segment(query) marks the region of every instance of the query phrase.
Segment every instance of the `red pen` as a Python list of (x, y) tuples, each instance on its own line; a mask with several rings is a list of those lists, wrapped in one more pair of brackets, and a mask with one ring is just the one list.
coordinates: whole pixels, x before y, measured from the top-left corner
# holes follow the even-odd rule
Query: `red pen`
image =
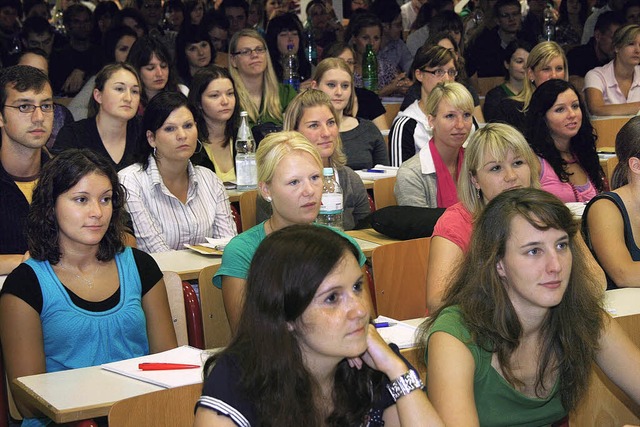
[(140, 363), (138, 367), (141, 370), (145, 371), (164, 370), (190, 369), (200, 368), (202, 366), (189, 364), (169, 363)]

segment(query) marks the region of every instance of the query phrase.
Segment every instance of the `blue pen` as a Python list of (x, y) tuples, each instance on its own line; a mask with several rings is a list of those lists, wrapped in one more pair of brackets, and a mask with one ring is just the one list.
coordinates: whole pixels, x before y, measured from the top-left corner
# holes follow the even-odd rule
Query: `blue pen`
[(375, 322), (373, 323), (375, 328), (384, 328), (394, 326), (397, 324), (393, 322)]
[(367, 169), (366, 172), (377, 173), (385, 173), (385, 171), (384, 170), (376, 169)]

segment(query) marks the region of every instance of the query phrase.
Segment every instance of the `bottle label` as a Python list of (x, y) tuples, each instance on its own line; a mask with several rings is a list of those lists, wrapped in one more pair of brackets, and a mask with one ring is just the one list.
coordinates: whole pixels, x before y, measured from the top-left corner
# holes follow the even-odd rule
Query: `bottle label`
[(296, 78), (286, 78), (286, 76), (283, 80), (283, 84), (292, 86), (296, 91), (299, 91), (300, 85), (300, 80)]
[(320, 214), (341, 214), (343, 210), (343, 199), (341, 193), (323, 193), (322, 198), (322, 204), (320, 210)]

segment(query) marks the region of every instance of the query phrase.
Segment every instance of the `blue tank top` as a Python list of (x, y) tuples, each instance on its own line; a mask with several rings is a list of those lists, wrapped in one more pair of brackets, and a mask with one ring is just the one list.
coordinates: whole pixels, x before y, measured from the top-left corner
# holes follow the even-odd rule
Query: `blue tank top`
[(141, 303), (141, 281), (131, 249), (127, 247), (124, 251), (115, 256), (120, 285), (120, 300), (116, 306), (106, 311), (98, 312), (87, 311), (75, 305), (64, 287), (55, 274), (49, 262), (30, 259), (25, 262), (36, 272), (42, 292), (43, 302), (41, 318), (46, 366), (46, 372), (52, 372), (98, 365), (149, 354), (149, 347), (146, 329), (146, 319)]

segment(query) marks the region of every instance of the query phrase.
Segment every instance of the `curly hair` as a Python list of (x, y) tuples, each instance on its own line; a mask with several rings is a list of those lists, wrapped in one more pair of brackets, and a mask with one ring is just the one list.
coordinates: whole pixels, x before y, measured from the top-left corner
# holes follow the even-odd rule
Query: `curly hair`
[(372, 403), (372, 397), (381, 385), (382, 374), (365, 366), (360, 370), (350, 369), (345, 358), (339, 364), (334, 378), (333, 411), (325, 421), (321, 419), (322, 410), (315, 399), (321, 391), (305, 364), (300, 342), (305, 329), (293, 329), (289, 326), (299, 321), (323, 281), (345, 257), (358, 257), (358, 249), (344, 237), (324, 227), (309, 225), (294, 225), (274, 232), (265, 238), (256, 251), (249, 270), (244, 308), (237, 333), (228, 347), (208, 360), (204, 370), (208, 375), (212, 366), (222, 357), (231, 357), (240, 368), (239, 389), (254, 406), (259, 425), (349, 426), (361, 424)]
[(99, 249), (96, 258), (101, 261), (107, 261), (113, 259), (115, 255), (123, 250), (124, 235), (127, 230), (125, 223), (126, 217), (124, 205), (126, 197), (126, 190), (120, 185), (116, 171), (108, 160), (88, 149), (67, 149), (48, 162), (44, 166), (37, 185), (34, 190), (27, 221), (27, 240), (30, 254), (32, 258), (42, 261), (46, 260), (54, 265), (58, 263), (62, 254), (62, 250), (59, 244), (59, 229), (55, 209), (57, 199), (72, 188), (84, 177), (94, 173), (105, 177), (110, 181), (112, 190), (112, 213), (108, 228), (99, 245)]
[(521, 217), (538, 230), (556, 229), (567, 232), (572, 256), (572, 267), (567, 287), (559, 304), (550, 309), (540, 329), (539, 356), (537, 366), (535, 393), (542, 395), (545, 391), (543, 380), (549, 372), (557, 373), (562, 404), (567, 411), (573, 410), (587, 389), (591, 370), (598, 348), (599, 337), (603, 330), (606, 314), (602, 306), (602, 295), (598, 293), (598, 280), (589, 275), (585, 257), (579, 256), (576, 242), (579, 225), (568, 208), (552, 194), (539, 189), (528, 188), (505, 191), (489, 202), (475, 224), (469, 251), (461, 263), (444, 296), (443, 304), (420, 328), (420, 344), (426, 346), (430, 328), (440, 313), (447, 307), (459, 306), (465, 326), (470, 330), (473, 341), (486, 351), (496, 354), (498, 362), (506, 380), (513, 386), (522, 383), (515, 373), (510, 361), (513, 354), (518, 348), (522, 338), (523, 326), (509, 297), (505, 280), (497, 272), (497, 264), (505, 257), (514, 217)]
[(567, 163), (562, 158), (559, 151), (556, 147), (546, 120), (546, 115), (555, 103), (559, 95), (568, 90), (572, 90), (578, 98), (583, 117), (582, 122), (577, 134), (570, 140), (570, 148), (573, 155), (577, 158), (580, 165), (585, 171), (598, 192), (602, 192), (605, 186), (604, 179), (605, 175), (600, 165), (596, 149), (596, 137), (588, 115), (588, 111), (578, 91), (572, 83), (558, 79), (552, 79), (540, 85), (533, 94), (526, 116), (525, 130), (525, 136), (536, 154), (548, 161), (561, 181), (569, 182), (569, 174), (565, 169)]

